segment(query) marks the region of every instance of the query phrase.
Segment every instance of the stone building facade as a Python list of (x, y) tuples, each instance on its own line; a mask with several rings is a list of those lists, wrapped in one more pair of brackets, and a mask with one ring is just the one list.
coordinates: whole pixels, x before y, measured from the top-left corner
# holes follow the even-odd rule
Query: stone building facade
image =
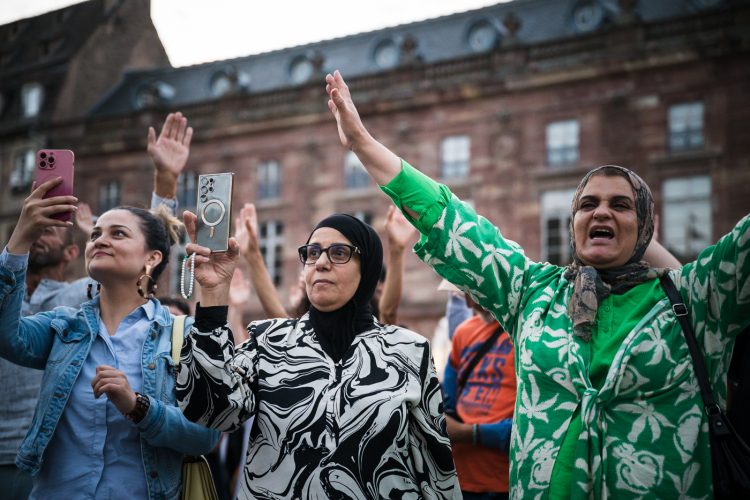
[[(348, 81), (364, 121), (375, 137), (426, 173), (440, 179), (523, 246), (530, 257), (563, 264), (569, 262), (568, 208), (572, 192), (586, 170), (606, 162), (627, 166), (638, 172), (652, 187), (661, 221), (660, 240), (680, 257), (687, 259), (731, 229), (735, 222), (750, 211), (750, 147), (743, 127), (750, 123), (750, 63), (750, 6), (744, 1), (673, 0), (660, 2), (624, 0), (518, 0), (478, 10), (249, 57), (183, 68), (129, 71), (83, 117), (47, 124), (44, 130), (50, 144), (71, 146), (76, 152), (78, 195), (101, 211), (117, 203), (147, 203), (152, 174), (145, 152), (146, 128), (160, 123), (167, 111), (181, 110), (195, 129), (190, 164), (181, 184), (182, 206), (194, 204), (197, 173), (235, 172), (235, 211), (244, 201), (256, 202), (268, 265), (285, 300), (301, 269), (296, 252), (316, 221), (335, 210), (357, 214), (380, 228), (390, 202), (365, 176), (354, 158), (339, 144), (335, 124), (327, 108), (323, 80), (325, 72), (340, 69)], [(402, 322), (429, 337), (445, 305), (436, 274), (408, 254), (401, 317)], [(247, 319), (258, 317), (260, 309), (255, 299), (248, 305)], [(2, 223), (7, 227), (12, 219), (8, 210)]]

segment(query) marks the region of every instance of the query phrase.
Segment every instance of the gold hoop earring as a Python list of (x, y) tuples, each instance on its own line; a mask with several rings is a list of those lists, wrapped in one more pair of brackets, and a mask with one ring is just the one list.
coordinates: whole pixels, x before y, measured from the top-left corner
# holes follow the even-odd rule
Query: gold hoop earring
[[(156, 291), (158, 287), (157, 282), (150, 276), (151, 267), (150, 265), (146, 265), (145, 273), (140, 276), (137, 281), (137, 289), (138, 293), (141, 297), (145, 299), (154, 297)], [(142, 282), (143, 278), (147, 278), (148, 282), (145, 292), (142, 287)]]

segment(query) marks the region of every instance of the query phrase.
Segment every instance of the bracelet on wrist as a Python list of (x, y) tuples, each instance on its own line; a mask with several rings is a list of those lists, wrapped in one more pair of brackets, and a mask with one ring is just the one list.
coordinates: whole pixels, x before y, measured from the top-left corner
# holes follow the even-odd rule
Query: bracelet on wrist
[(146, 415), (150, 407), (150, 401), (148, 397), (140, 393), (136, 392), (136, 403), (134, 409), (125, 415), (127, 419), (132, 421), (135, 423), (139, 423)]
[(476, 424), (472, 424), (472, 443), (474, 447), (478, 446), (479, 440), (479, 429), (478, 424), (474, 423)]

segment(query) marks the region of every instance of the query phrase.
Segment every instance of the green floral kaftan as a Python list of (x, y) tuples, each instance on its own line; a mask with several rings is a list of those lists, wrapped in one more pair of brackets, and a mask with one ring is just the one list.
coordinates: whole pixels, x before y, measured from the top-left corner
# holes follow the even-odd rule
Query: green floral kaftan
[[(627, 327), (600, 384), (592, 384), (589, 375), (593, 362), (591, 345), (574, 336), (567, 310), (572, 284), (563, 277), (564, 267), (530, 261), (517, 244), (504, 238), (498, 229), (441, 186), (403, 162), (401, 173), (382, 189), (401, 207), (408, 207), (419, 215), (417, 220), (410, 219), (423, 235), (415, 250), (418, 256), (447, 279), (469, 293), (504, 325), (515, 342), (518, 392), (511, 445), (510, 498), (525, 499), (549, 497), (553, 468), (569, 427), (580, 428), (577, 441), (573, 438), (570, 484), (560, 486), (574, 498), (711, 498), (712, 482), (707, 423), (689, 353), (682, 332), (664, 292), (655, 282), (643, 283), (630, 292), (638, 294), (639, 317), (632, 318), (632, 309), (600, 307), (595, 335), (607, 337), (607, 325)], [(723, 405), (726, 394), (726, 373), (735, 336), (750, 324), (750, 233), (750, 217), (745, 216), (731, 232), (701, 253), (698, 259), (670, 273), (688, 308), (716, 395)]]

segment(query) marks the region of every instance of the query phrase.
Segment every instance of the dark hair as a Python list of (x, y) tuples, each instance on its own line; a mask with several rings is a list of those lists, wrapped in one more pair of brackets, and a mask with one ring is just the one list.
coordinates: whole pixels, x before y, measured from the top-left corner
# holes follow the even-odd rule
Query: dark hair
[(147, 250), (155, 250), (161, 252), (162, 256), (161, 262), (155, 267), (151, 273), (151, 277), (156, 281), (167, 265), (169, 261), (171, 246), (179, 240), (179, 232), (183, 226), (181, 222), (175, 217), (162, 205), (152, 211), (136, 207), (130, 206), (120, 206), (111, 210), (124, 210), (129, 212), (138, 218), (140, 227), (144, 235)]
[(72, 245), (78, 246), (79, 250), (86, 246), (85, 244), (90, 235), (86, 234), (77, 227), (71, 228), (63, 228), (63, 233), (62, 237), (63, 243), (66, 247)]
[(188, 302), (182, 298), (176, 297), (163, 297), (158, 299), (161, 305), (166, 307), (173, 306), (180, 310), (183, 314), (187, 315), (191, 314), (190, 306)]

